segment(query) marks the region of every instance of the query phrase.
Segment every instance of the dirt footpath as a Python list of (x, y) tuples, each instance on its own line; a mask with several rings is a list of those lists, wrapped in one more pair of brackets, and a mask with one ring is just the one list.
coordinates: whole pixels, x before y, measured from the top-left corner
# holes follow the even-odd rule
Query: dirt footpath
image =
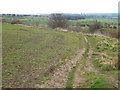
[(65, 65), (60, 66), (59, 70), (58, 68), (57, 70), (53, 76), (52, 76), (50, 80), (47, 81), (42, 85), (37, 84), (35, 87), (38, 88), (64, 88), (66, 85), (67, 77), (72, 68), (76, 65), (77, 61), (79, 61), (81, 59), (82, 55), (85, 51), (85, 48), (84, 48), (82, 49), (81, 49), (77, 51), (77, 55), (74, 56), (73, 59), (72, 59), (68, 61), (67, 61)]

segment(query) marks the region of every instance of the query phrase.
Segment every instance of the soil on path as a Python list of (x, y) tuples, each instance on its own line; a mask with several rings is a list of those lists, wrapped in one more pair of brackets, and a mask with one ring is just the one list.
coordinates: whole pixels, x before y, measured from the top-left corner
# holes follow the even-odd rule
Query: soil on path
[(57, 70), (51, 78), (51, 79), (47, 81), (42, 85), (38, 85), (38, 84), (34, 87), (39, 88), (65, 88), (66, 83), (67, 79), (67, 77), (72, 68), (76, 65), (77, 61), (79, 61), (81, 59), (82, 55), (85, 51), (85, 48), (81, 49), (77, 51), (77, 55), (74, 56), (73, 59), (72, 59), (68, 61), (67, 61), (65, 65), (60, 66), (59, 70), (58, 68)]

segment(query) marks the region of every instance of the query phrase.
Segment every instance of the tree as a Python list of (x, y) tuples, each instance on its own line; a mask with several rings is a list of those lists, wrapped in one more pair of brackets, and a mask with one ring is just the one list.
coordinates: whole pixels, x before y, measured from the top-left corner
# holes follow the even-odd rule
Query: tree
[(50, 15), (48, 25), (52, 28), (57, 28), (58, 27), (63, 28), (67, 26), (66, 23), (67, 25), (67, 20), (66, 19), (62, 14), (56, 13), (55, 14), (51, 14), (51, 17)]

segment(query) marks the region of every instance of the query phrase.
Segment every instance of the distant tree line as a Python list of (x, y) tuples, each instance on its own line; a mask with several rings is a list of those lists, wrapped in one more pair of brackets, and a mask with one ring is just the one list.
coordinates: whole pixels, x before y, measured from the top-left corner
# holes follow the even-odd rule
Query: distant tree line
[(24, 14), (0, 14), (0, 16), (6, 16), (10, 17), (19, 16), (28, 16), (41, 17), (48, 17), (50, 15), (36, 15)]
[[(118, 19), (118, 14), (116, 13), (101, 13), (97, 14), (99, 13), (88, 14), (90, 13), (86, 14), (67, 14), (63, 13), (63, 14), (66, 18), (67, 20), (71, 20), (84, 19), (96, 19), (100, 18), (101, 20), (101, 18), (106, 19)], [(32, 14), (34, 15), (30, 14), (0, 14), (0, 16), (29, 16), (42, 17), (47, 17), (51, 15), (49, 14), (38, 14), (40, 15)]]
[(1, 14), (1, 16), (13, 16), (11, 17), (18, 16), (30, 16), (32, 15), (20, 14)]
[(74, 16), (66, 16), (66, 19), (69, 20), (76, 20), (81, 19), (85, 19), (85, 17), (83, 16), (76, 16), (72, 15)]

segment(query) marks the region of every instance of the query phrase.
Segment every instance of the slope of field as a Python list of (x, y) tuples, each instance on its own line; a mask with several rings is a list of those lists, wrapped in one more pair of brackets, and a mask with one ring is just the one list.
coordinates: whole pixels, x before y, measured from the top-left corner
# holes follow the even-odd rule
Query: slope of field
[(78, 64), (75, 71), (74, 70), (73, 81), (70, 83), (72, 84), (66, 87), (76, 87), (83, 88), (81, 87), (90, 88), (118, 88), (118, 81), (119, 83), (118, 76), (118, 69), (117, 71), (118, 65), (118, 50), (119, 52), (118, 45), (118, 40), (114, 38), (104, 37), (106, 36), (91, 35), (87, 34), (89, 35), (85, 35), (87, 39), (88, 43), (88, 46), (86, 47), (86, 51), (81, 60)]
[(71, 33), (62, 32), (53, 30), (41, 29), (24, 27), (16, 25), (4, 24), (3, 25), (3, 70), (3, 87), (34, 87), (34, 85), (38, 83), (38, 84), (42, 83), (47, 79), (49, 79), (49, 77), (54, 71), (57, 68), (62, 64), (64, 64), (65, 59), (70, 59), (74, 54), (75, 56), (76, 50), (77, 50), (84, 47), (84, 42), (83, 35), (79, 33), (69, 32)]
[(55, 30), (51, 30), (42, 28), (27, 27), (15, 25), (7, 24), (3, 24), (3, 64), (3, 87), (12, 88), (29, 88), (33, 87), (38, 88), (42, 87), (53, 88), (62, 88), (64, 87), (69, 88), (73, 87), (82, 88), (117, 88), (118, 86), (118, 69), (117, 71), (118, 65), (118, 54), (119, 50), (118, 45), (119, 45), (118, 40), (114, 38), (110, 38), (103, 36), (94, 35), (78, 33), (79, 32), (64, 32)]

